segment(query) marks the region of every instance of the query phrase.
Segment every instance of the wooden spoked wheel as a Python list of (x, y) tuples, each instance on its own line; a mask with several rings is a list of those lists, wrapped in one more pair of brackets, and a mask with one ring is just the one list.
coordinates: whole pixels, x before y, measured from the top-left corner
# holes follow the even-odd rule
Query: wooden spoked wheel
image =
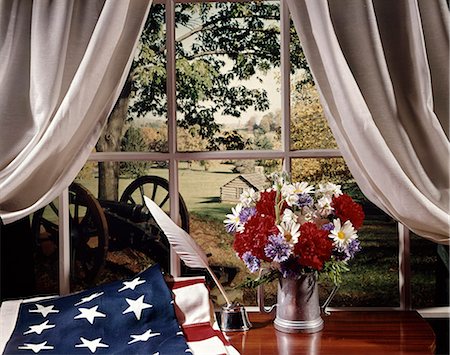
[[(169, 184), (167, 180), (159, 176), (145, 175), (147, 176), (142, 176), (133, 181), (124, 191), (120, 199), (120, 202), (133, 205), (138, 204), (145, 205), (144, 199), (144, 195), (152, 200), (168, 213), (169, 211)], [(185, 203), (181, 195), (179, 195), (179, 215), (181, 224), (181, 228), (187, 232), (189, 232), (189, 214)]]
[[(69, 216), (71, 263), (71, 289), (81, 286), (92, 286), (100, 270), (104, 264), (108, 247), (108, 228), (106, 219), (102, 208), (98, 202), (90, 192), (85, 188), (77, 183), (72, 183), (69, 188)], [(58, 253), (59, 217), (59, 210), (56, 202), (53, 202), (48, 205), (34, 214), (32, 221), (32, 228), (38, 252), (43, 256), (57, 258)]]

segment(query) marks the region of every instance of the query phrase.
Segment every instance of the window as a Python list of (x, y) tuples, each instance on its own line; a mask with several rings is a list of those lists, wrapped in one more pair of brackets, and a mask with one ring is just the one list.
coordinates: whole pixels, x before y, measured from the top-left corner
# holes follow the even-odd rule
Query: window
[[(234, 203), (223, 197), (232, 180), (243, 174), (263, 174), (283, 168), (291, 172), (294, 178), (316, 182), (326, 178), (339, 182), (355, 196), (359, 197), (371, 215), (361, 236), (364, 251), (360, 255), (356, 270), (331, 306), (383, 306), (408, 308), (408, 293), (398, 291), (400, 260), (407, 259), (408, 253), (397, 240), (397, 224), (368, 202), (357, 187), (342, 158), (324, 116), (314, 84), (284, 1), (161, 1), (154, 3), (138, 49), (126, 89), (120, 100), (129, 110), (119, 118), (112, 118), (89, 161), (76, 180), (89, 189), (105, 208), (111, 202), (132, 199), (132, 194), (127, 192), (128, 187), (143, 176), (152, 175), (155, 182), (162, 177), (169, 183), (160, 190), (170, 191), (165, 206), (173, 218), (179, 221), (188, 211), (190, 233), (210, 256), (210, 262), (222, 275), (221, 280), (228, 288), (231, 296), (247, 305), (255, 303), (254, 293), (234, 287), (247, 276), (242, 262), (236, 258), (231, 247), (232, 238), (224, 232), (222, 221)], [(121, 231), (114, 224), (117, 249), (128, 246), (120, 245)], [(172, 255), (171, 268), (174, 273), (181, 272), (178, 261)], [(122, 264), (137, 262), (137, 256), (122, 257)], [(235, 186), (231, 196), (240, 196), (243, 186)], [(401, 278), (409, 281), (409, 270), (401, 268)], [(108, 254), (109, 262), (117, 262), (117, 256)], [(147, 186), (146, 194), (152, 194), (154, 187)], [(138, 237), (138, 231), (133, 231), (133, 243)], [(356, 285), (362, 285), (357, 291), (351, 290)]]

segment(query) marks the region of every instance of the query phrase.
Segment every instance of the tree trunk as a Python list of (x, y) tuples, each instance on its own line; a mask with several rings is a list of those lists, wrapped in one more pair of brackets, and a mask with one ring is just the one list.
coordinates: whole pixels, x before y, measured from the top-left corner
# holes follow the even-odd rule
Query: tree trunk
[[(106, 125), (97, 143), (96, 148), (98, 152), (116, 152), (120, 151), (121, 140), (123, 136), (127, 119), (127, 115), (131, 90), (131, 81), (129, 76), (109, 118)], [(119, 169), (119, 162), (98, 162), (98, 169), (99, 176), (98, 181), (98, 199), (118, 201), (119, 197), (118, 185), (120, 172)]]

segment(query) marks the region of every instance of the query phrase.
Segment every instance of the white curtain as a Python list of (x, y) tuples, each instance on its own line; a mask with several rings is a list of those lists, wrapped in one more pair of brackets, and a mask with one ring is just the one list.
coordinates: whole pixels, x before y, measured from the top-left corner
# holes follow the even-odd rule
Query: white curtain
[(449, 11), (445, 0), (286, 0), (294, 23), (321, 94), (322, 103), (331, 128), (346, 162), (361, 189), (369, 199), (417, 234), (439, 243), (449, 244), (450, 219), (449, 214), (449, 160), (450, 156), (449, 131)]
[(52, 201), (70, 184), (84, 164), (95, 145), (105, 122), (118, 98), (132, 62), (134, 51), (151, 4), (151, 0), (64, 0), (60, 1), (44, 0), (0, 0), (0, 216), (4, 223), (10, 223), (27, 215)]

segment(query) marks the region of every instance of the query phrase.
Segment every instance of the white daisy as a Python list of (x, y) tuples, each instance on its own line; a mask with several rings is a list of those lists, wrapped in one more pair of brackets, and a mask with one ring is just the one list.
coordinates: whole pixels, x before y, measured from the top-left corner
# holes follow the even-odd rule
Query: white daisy
[(290, 223), (293, 222), (297, 222), (298, 218), (298, 216), (290, 209), (286, 208), (283, 213), (282, 220), (282, 222)]
[(225, 216), (228, 218), (223, 221), (225, 225), (226, 229), (229, 233), (242, 230), (243, 226), (240, 220), (240, 215), (242, 208), (242, 204), (238, 203), (235, 207), (232, 207), (232, 213)]
[(331, 198), (332, 196), (337, 197), (341, 195), (342, 195), (341, 186), (342, 185), (338, 185), (328, 182), (324, 184), (319, 184), (319, 188), (316, 192), (316, 194), (330, 197)]
[(289, 244), (294, 245), (298, 242), (298, 238), (300, 237), (300, 224), (293, 222), (286, 222), (282, 221), (277, 227), (280, 232), (284, 237)]
[(314, 186), (310, 185), (306, 182), (297, 182), (293, 184), (294, 188), (294, 192), (297, 194), (307, 193), (309, 194), (313, 192), (314, 192)]
[(358, 238), (357, 233), (352, 224), (348, 219), (342, 226), (340, 219), (333, 219), (334, 229), (330, 231), (329, 237), (333, 239), (335, 245), (339, 248), (344, 248), (354, 239)]
[(326, 195), (318, 199), (316, 204), (317, 212), (323, 217), (325, 217), (329, 215), (334, 209), (331, 205), (332, 201), (332, 199), (330, 196), (326, 196)]
[(298, 195), (295, 193), (295, 189), (294, 185), (290, 184), (286, 184), (282, 186), (281, 191), (283, 197), (288, 205), (288, 206), (292, 206), (297, 203), (298, 199)]
[(259, 199), (259, 192), (255, 191), (252, 187), (251, 189), (247, 189), (243, 191), (240, 197), (240, 201), (244, 208), (245, 207), (250, 207), (256, 203)]
[(267, 177), (273, 182), (273, 186), (277, 188), (278, 189), (286, 183), (287, 183), (289, 178), (285, 172), (280, 173), (276, 172), (274, 172)]

